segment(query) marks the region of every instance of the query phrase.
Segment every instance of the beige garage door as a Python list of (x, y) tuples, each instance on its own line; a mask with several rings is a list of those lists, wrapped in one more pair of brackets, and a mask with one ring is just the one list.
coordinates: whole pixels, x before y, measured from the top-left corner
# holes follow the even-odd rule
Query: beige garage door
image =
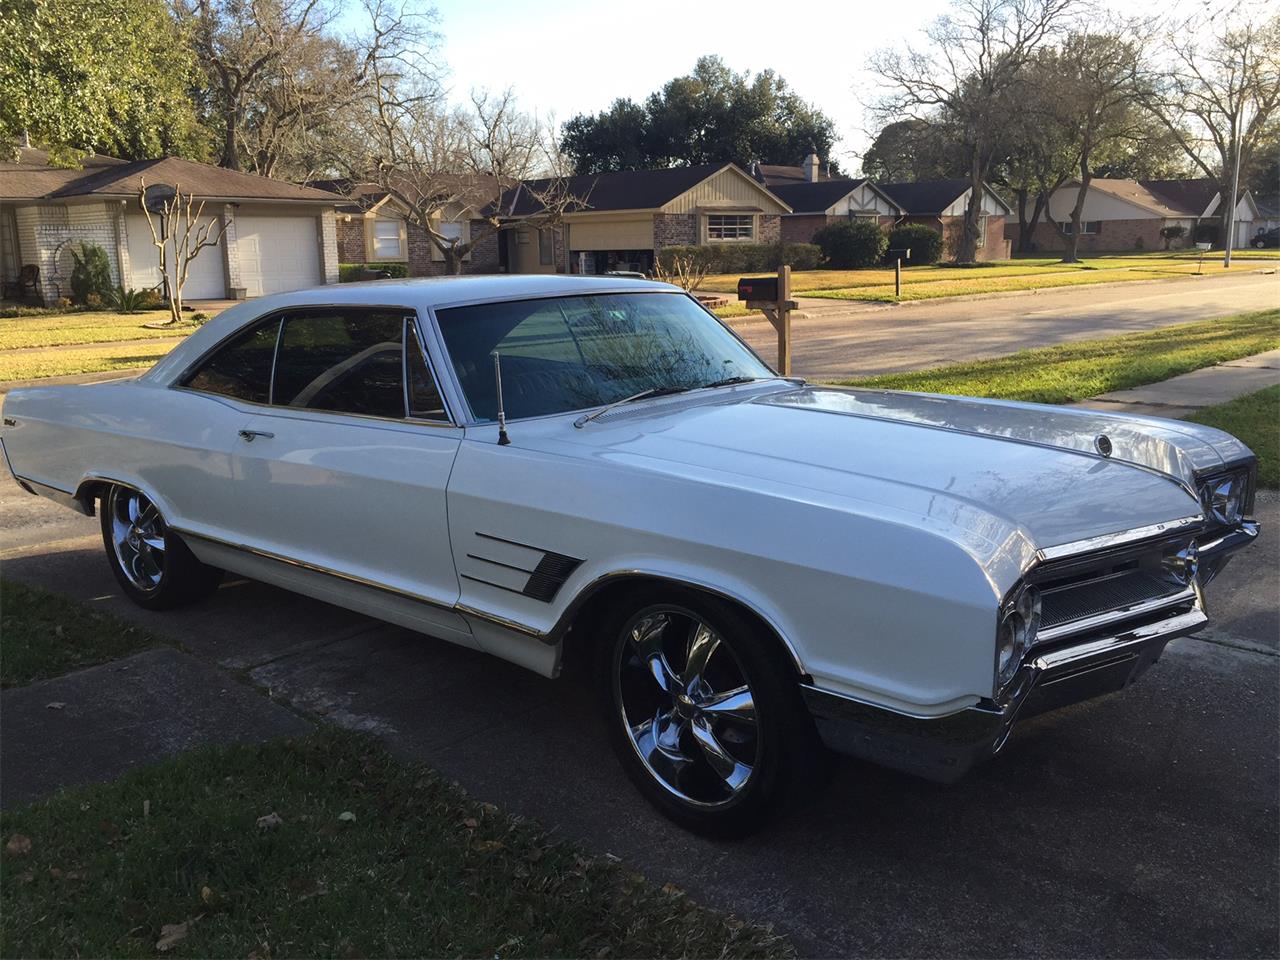
[[(132, 286), (137, 289), (160, 288), (162, 278), (159, 266), (159, 253), (154, 243), (145, 216), (141, 213), (126, 215), (125, 220)], [(182, 292), (184, 299), (223, 299), (228, 295), (223, 248), (220, 240), (217, 245), (201, 249), (195, 258), (189, 261), (188, 277)], [(215, 218), (208, 217), (203, 220), (213, 225)]]
[(601, 220), (576, 220), (571, 222), (569, 229), (569, 248), (574, 251), (588, 251), (641, 250), (653, 248), (653, 226), (651, 217)]
[(317, 218), (313, 215), (271, 215), (267, 216), (241, 216), (236, 218), (237, 242), (240, 257), (241, 281), (250, 297), (295, 290), (322, 284), (320, 239)]

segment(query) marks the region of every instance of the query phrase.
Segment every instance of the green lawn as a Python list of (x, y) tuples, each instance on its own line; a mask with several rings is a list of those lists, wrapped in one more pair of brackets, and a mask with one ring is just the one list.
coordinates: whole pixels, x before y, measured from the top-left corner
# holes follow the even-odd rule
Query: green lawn
[(1280, 386), (1275, 386), (1243, 396), (1224, 404), (1203, 409), (1185, 419), (1219, 428), (1235, 436), (1249, 446), (1259, 458), (1259, 485), (1271, 488), (1280, 487)]
[(1004, 398), (1046, 403), (1067, 403), (1111, 391), (1159, 381), (1206, 366), (1280, 347), (1280, 308), (1163, 328), (1157, 330), (1105, 339), (1082, 341), (1020, 352), (1007, 356), (921, 371), (840, 382), (845, 384), (938, 393)]
[(143, 631), (57, 594), (5, 580), (0, 582), (0, 630), (3, 640), (0, 650), (0, 686), (9, 687), (60, 675), (74, 669), (123, 657), (155, 645), (160, 642)]
[[(1127, 280), (1152, 279), (1197, 272), (1199, 255), (1182, 252), (1158, 252), (1145, 254), (1111, 255), (1087, 259), (1079, 264), (1065, 264), (1055, 257), (1030, 257), (966, 267), (957, 267), (945, 264), (907, 268), (903, 272), (903, 285), (914, 289), (912, 294), (904, 293), (903, 299), (920, 299), (969, 293), (1068, 285), (1081, 282), (1113, 282)], [(856, 270), (819, 270), (794, 272), (792, 276), (792, 288), (797, 295), (830, 297), (840, 299), (892, 299), (894, 277), (892, 268), (867, 268)], [(1270, 260), (1280, 265), (1280, 251), (1237, 251), (1233, 256), (1232, 271), (1245, 272), (1265, 267), (1259, 260)], [(738, 275), (712, 275), (699, 288), (709, 292), (735, 292)], [(916, 284), (954, 284), (950, 291), (939, 288), (928, 293), (914, 290)], [(1204, 269), (1205, 274), (1223, 271), (1220, 252), (1217, 261), (1206, 259)], [(1041, 276), (1045, 282), (1025, 280), (1021, 286), (992, 282)], [(1066, 279), (1050, 282), (1056, 276), (1076, 277), (1083, 275), (1107, 279)]]
[(64, 375), (113, 371), (125, 371), (149, 366), (173, 348), (172, 344), (135, 341), (115, 344), (102, 344), (27, 353), (0, 351), (0, 381), (33, 379)]
[(131, 314), (122, 314), (111, 311), (91, 311), (56, 313), (0, 319), (0, 350), (79, 344), (118, 342), (184, 336), (198, 328), (189, 322), (171, 327), (152, 329), (144, 325), (163, 323), (169, 316), (168, 310), (154, 310)]
[[(7, 842), (1, 873), (0, 957), (154, 957), (164, 933), (182, 932), (167, 954), (178, 957), (383, 957), (400, 956), (789, 957), (790, 947), (771, 932), (697, 906), (672, 886), (660, 886), (472, 799), (430, 770), (395, 759), (372, 739), (325, 728), (301, 740), (202, 750), (127, 774), (116, 782), (62, 792), (46, 801), (0, 814), (0, 830)], [(14, 855), (14, 835), (30, 840), (29, 854)]]

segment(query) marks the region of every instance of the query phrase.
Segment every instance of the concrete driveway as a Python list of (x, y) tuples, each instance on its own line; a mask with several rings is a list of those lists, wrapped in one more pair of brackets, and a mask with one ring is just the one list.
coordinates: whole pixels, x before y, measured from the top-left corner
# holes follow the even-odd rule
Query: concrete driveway
[(124, 601), (110, 575), (94, 521), (24, 494), (6, 478), (0, 480), (0, 568), (5, 576), (63, 591), (177, 639), (190, 654), (233, 673), (276, 699), (341, 724), (378, 733), (397, 751), (428, 763), (461, 782), (472, 794), (623, 859), (659, 882), (672, 882), (709, 904), (779, 927), (808, 955), (936, 956), (1279, 956), (1280, 754), (1277, 540), (1280, 498), (1266, 494), (1259, 511), (1269, 536), (1209, 590), (1218, 621), (1213, 630), (1172, 644), (1161, 663), (1130, 691), (1038, 719), (1019, 729), (1007, 751), (957, 786), (942, 787), (854, 762), (839, 763), (831, 787), (778, 827), (740, 844), (720, 844), (692, 837), (658, 817), (639, 799), (610, 755), (584, 681), (548, 681), (484, 656), (247, 581), (229, 582), (209, 601), (169, 614), (149, 614)]
[[(1076, 340), (1110, 336), (1229, 314), (1280, 307), (1280, 273), (1272, 272), (1229, 277), (1215, 276), (1054, 289), (1024, 294), (889, 304), (868, 304), (819, 299), (801, 300), (805, 318), (793, 318), (793, 373), (813, 379), (849, 378), (932, 367)], [(776, 333), (763, 317), (730, 321), (736, 330), (770, 363), (776, 359)]]

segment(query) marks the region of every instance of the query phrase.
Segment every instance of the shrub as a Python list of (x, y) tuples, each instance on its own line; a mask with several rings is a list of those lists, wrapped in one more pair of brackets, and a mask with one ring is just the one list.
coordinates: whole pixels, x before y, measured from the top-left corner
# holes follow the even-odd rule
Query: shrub
[(132, 288), (126, 289), (122, 286), (117, 286), (107, 297), (108, 304), (122, 314), (131, 314), (136, 313), (146, 308), (147, 294), (154, 294), (154, 291), (140, 291)]
[(905, 224), (892, 229), (888, 239), (888, 249), (911, 249), (911, 256), (903, 261), (905, 266), (934, 264), (941, 258), (943, 250), (943, 238), (941, 233), (923, 224)]
[(101, 303), (104, 296), (109, 296), (113, 288), (110, 275), (110, 263), (106, 252), (101, 246), (90, 243), (82, 243), (79, 251), (71, 247), (71, 253), (74, 264), (70, 280), (73, 298), (80, 303), (90, 304), (90, 296), (96, 297), (97, 304)]
[(782, 264), (789, 264), (795, 271), (816, 269), (821, 261), (821, 249), (814, 244), (776, 242), (765, 244), (713, 244), (698, 246), (689, 245), (665, 247), (659, 252), (658, 259), (661, 268), (669, 273), (673, 270), (678, 258), (689, 258), (700, 267), (705, 266), (708, 273), (745, 273), (777, 270)]
[(406, 278), (408, 274), (408, 264), (403, 262), (380, 262), (370, 263), (339, 264), (339, 282), (354, 282), (367, 279), (366, 274), (375, 273), (386, 274), (393, 278)]
[(160, 307), (164, 301), (159, 291), (152, 289), (148, 289), (140, 292), (140, 299), (139, 304), (142, 309), (152, 309)]
[(833, 269), (851, 269), (876, 265), (881, 261), (888, 244), (888, 238), (876, 221), (868, 219), (854, 219), (831, 224), (816, 231), (813, 240), (821, 248), (824, 258), (824, 266)]
[(191, 323), (196, 326), (200, 326), (209, 321), (210, 317), (207, 313), (201, 312), (196, 312), (190, 319)]
[(54, 305), (58, 310), (63, 311), (70, 309), (73, 305), (71, 299), (66, 297), (59, 297), (54, 301)]
[(1159, 234), (1164, 242), (1164, 250), (1170, 250), (1173, 241), (1178, 241), (1186, 234), (1186, 228), (1182, 225), (1174, 225), (1161, 228)]

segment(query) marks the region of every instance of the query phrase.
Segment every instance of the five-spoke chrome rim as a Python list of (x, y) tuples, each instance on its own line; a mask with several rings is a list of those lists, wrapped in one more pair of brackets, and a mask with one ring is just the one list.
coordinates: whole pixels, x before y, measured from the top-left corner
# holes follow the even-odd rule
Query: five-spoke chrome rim
[(131, 584), (143, 592), (151, 592), (159, 588), (165, 565), (165, 541), (164, 524), (157, 508), (143, 495), (133, 490), (117, 486), (112, 491), (107, 509), (111, 527), (111, 535), (117, 562)]
[(735, 800), (749, 784), (759, 761), (761, 744), (754, 697), (746, 675), (728, 642), (694, 612), (672, 605), (641, 610), (625, 627), (615, 655), (615, 693), (624, 726), (634, 750), (651, 774), (664, 788), (687, 802), (701, 806), (722, 806)]

